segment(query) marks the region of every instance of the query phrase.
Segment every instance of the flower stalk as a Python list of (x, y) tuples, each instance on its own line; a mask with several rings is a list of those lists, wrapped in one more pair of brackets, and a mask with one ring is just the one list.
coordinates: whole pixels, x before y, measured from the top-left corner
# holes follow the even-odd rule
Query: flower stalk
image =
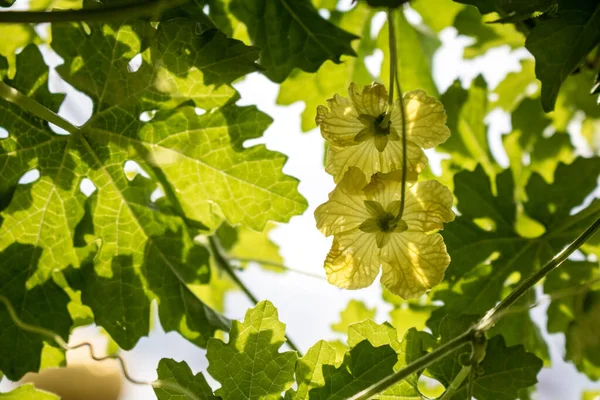
[(405, 206), (405, 198), (407, 174), (407, 140), (406, 111), (399, 78), (397, 51), (396, 32), (394, 14), (394, 9), (389, 8), (387, 14), (389, 34), (390, 60), (390, 85), (389, 89), (390, 97), (390, 109), (388, 114), (391, 114), (391, 109), (393, 105), (394, 81), (397, 89), (402, 120), (402, 132), (401, 136), (402, 144), (402, 173), (401, 200), (400, 209), (396, 219), (400, 221), (402, 218)]

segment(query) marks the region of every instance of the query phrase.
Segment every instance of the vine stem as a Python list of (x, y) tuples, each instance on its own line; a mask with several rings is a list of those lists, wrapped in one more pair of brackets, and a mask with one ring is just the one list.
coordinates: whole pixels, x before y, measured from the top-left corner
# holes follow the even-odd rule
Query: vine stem
[(399, 76), (399, 69), (397, 63), (398, 58), (397, 51), (396, 32), (394, 16), (394, 9), (389, 8), (387, 14), (389, 34), (390, 60), (390, 100), (393, 96), (394, 77), (396, 88), (397, 88), (402, 120), (402, 134), (401, 138), (402, 142), (402, 152), (403, 156), (402, 161), (401, 196), (399, 213), (397, 217), (398, 221), (402, 218), (405, 205), (406, 177), (407, 177), (407, 140), (406, 111)]
[(493, 308), (473, 326), (460, 335), (406, 366), (402, 369), (386, 377), (351, 397), (350, 400), (366, 400), (388, 388), (394, 384), (403, 380), (412, 374), (423, 369), (442, 358), (458, 350), (469, 342), (473, 344), (477, 337), (494, 326), (500, 316), (505, 315), (505, 311), (509, 308), (542, 279), (562, 264), (569, 256), (589, 239), (600, 227), (600, 217), (566, 247), (549, 261), (537, 272), (533, 274), (519, 285), (504, 299)]
[[(228, 258), (226, 257), (218, 240), (215, 236), (209, 236), (208, 239), (211, 251), (216, 262), (228, 275), (253, 303), (256, 305), (259, 301), (244, 283), (240, 279), (235, 272), (233, 267), (229, 262)], [(285, 336), (289, 347), (300, 355), (302, 354), (299, 349), (286, 333)]]
[(183, 387), (177, 383), (159, 379), (154, 381), (144, 381), (133, 378), (128, 371), (124, 359), (120, 356), (115, 354), (104, 356), (96, 356), (91, 342), (83, 342), (76, 345), (70, 345), (58, 334), (50, 330), (29, 324), (20, 319), (9, 299), (3, 295), (0, 295), (0, 303), (4, 304), (13, 323), (19, 328), (24, 331), (46, 337), (54, 342), (65, 351), (72, 351), (80, 348), (87, 347), (91, 358), (95, 361), (99, 362), (111, 359), (117, 361), (126, 380), (135, 385), (148, 385), (154, 388), (170, 389), (183, 395), (192, 400), (201, 400), (198, 396), (188, 389)]
[(0, 80), (0, 97), (16, 105), (38, 117), (47, 121), (73, 134), (79, 131), (79, 128), (69, 122), (49, 109), (43, 106), (31, 98), (24, 95), (17, 90)]
[(158, 16), (167, 10), (181, 5), (186, 3), (190, 0), (148, 0), (143, 2), (93, 9), (76, 10), (40, 11), (8, 11), (0, 12), (0, 23), (37, 23), (60, 22), (71, 22), (86, 21), (90, 22), (105, 21), (118, 21), (131, 20), (146, 17), (151, 17)]

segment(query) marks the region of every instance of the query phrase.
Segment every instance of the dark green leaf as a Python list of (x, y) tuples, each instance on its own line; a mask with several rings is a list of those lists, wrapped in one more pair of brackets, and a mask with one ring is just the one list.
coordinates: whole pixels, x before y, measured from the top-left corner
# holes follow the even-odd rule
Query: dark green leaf
[(317, 106), (323, 103), (325, 99), (332, 97), (336, 93), (345, 95), (351, 82), (361, 85), (368, 85), (374, 78), (366, 68), (364, 63), (365, 57), (372, 53), (376, 47), (375, 41), (371, 39), (371, 20), (375, 12), (363, 4), (359, 4), (347, 12), (334, 11), (331, 18), (339, 27), (351, 33), (362, 36), (360, 41), (354, 43), (353, 47), (357, 53), (357, 57), (344, 56), (341, 63), (336, 63), (330, 60), (325, 61), (316, 73), (309, 73), (297, 69), (281, 84), (277, 100), (277, 104), (289, 105), (299, 101), (304, 101), (305, 108), (302, 114), (301, 127), (304, 132), (314, 128)]
[(541, 95), (543, 107), (546, 112), (554, 110), (556, 100), (561, 86), (569, 74), (581, 63), (583, 59), (600, 41), (600, 3), (586, 0), (559, 0), (557, 17), (541, 21), (531, 32), (527, 38), (526, 46), (536, 59), (536, 76), (542, 83), (542, 90)]
[[(41, 249), (29, 244), (12, 243), (0, 253), (0, 295), (5, 296), (12, 305), (18, 317), (26, 323), (51, 330), (67, 341), (72, 323), (67, 308), (69, 298), (57, 284), (50, 277), (43, 281), (36, 275), (38, 263), (42, 253)], [(2, 331), (0, 338), (0, 370), (10, 379), (15, 381), (20, 379), (24, 374), (31, 371), (36, 372), (40, 369), (41, 358), (40, 354), (47, 338), (34, 333), (26, 332), (14, 324), (4, 304), (0, 303), (0, 324)]]
[(275, 82), (283, 82), (295, 67), (307, 72), (316, 72), (327, 59), (339, 64), (341, 55), (356, 56), (350, 42), (358, 37), (340, 29), (330, 22), (322, 18), (309, 0), (232, 0), (230, 7), (232, 13), (240, 20), (247, 25), (251, 41), (262, 50), (260, 64), (265, 70), (265, 75)]
[(545, 232), (541, 236), (533, 238), (524, 237), (516, 232), (516, 207), (514, 203), (514, 183), (509, 169), (498, 175), (496, 182), (497, 195), (493, 195), (489, 179), (480, 166), (473, 172), (464, 171), (455, 176), (455, 194), (458, 199), (458, 209), (462, 215), (442, 231), (452, 262), (446, 274), (453, 289), (436, 292), (436, 297), (445, 301), (447, 310), (452, 313), (481, 314), (499, 301), (505, 280), (516, 270), (523, 279), (547, 261), (581, 233), (594, 219), (600, 208), (600, 201), (594, 201), (587, 207), (573, 215), (569, 215), (572, 208), (580, 204), (595, 186), (597, 177), (600, 173), (600, 162), (596, 159), (584, 159), (578, 158), (571, 165), (558, 164), (552, 185), (546, 183), (540, 175), (533, 173), (526, 187), (528, 201), (523, 204), (528, 215), (542, 225)]

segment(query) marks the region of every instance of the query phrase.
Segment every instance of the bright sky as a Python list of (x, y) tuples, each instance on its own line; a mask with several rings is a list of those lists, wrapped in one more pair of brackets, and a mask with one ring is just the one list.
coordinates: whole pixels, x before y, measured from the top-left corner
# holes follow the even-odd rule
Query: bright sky
[[(275, 119), (263, 138), (252, 142), (266, 143), (269, 149), (280, 151), (290, 157), (283, 171), (300, 179), (299, 191), (309, 200), (309, 208), (303, 216), (294, 217), (289, 224), (278, 226), (270, 236), (279, 246), (288, 267), (324, 276), (322, 265), (332, 240), (324, 237), (316, 230), (313, 214), (315, 208), (326, 200), (328, 194), (333, 188), (333, 180), (323, 169), (323, 141), (317, 129), (305, 134), (300, 131), (300, 114), (305, 106), (299, 102), (287, 108), (275, 105), (278, 86), (261, 75), (255, 74), (235, 85), (242, 95), (239, 105), (254, 104)], [(274, 274), (252, 265), (239, 276), (260, 299), (270, 299), (278, 309), (280, 319), (287, 324), (287, 332), (304, 351), (320, 339), (346, 339), (330, 331), (330, 324), (338, 321), (340, 312), (351, 298), (362, 300), (370, 307), (378, 307), (377, 322), (384, 322), (391, 307), (381, 299), (381, 289), (377, 280), (371, 287), (356, 291), (346, 291), (329, 285), (325, 280), (294, 273)], [(493, 89), (508, 72), (520, 70), (519, 60), (529, 54), (524, 50), (510, 52), (508, 47), (495, 49), (476, 61), (462, 61), (462, 48), (470, 41), (466, 38), (457, 38), (454, 28), (448, 28), (442, 34), (443, 45), (436, 55), (434, 62), (434, 78), (442, 93), (457, 77), (466, 85), (481, 72)], [(123, 353), (131, 375), (139, 379), (151, 380), (156, 378), (155, 369), (160, 359), (166, 357), (187, 361), (194, 372), (205, 371), (207, 366), (205, 351), (194, 346), (175, 333), (165, 334), (157, 323), (150, 337), (142, 339), (133, 351)], [(538, 398), (543, 400), (578, 399), (582, 389), (600, 388), (600, 384), (594, 384), (578, 373), (572, 365), (563, 363), (564, 339), (562, 335), (548, 336), (545, 330), (545, 305), (534, 310), (534, 314), (549, 342), (554, 367), (540, 373)], [(51, 73), (52, 90), (68, 92), (67, 98), (60, 111), (61, 115), (77, 125), (84, 123), (91, 113), (91, 100), (62, 84), (56, 73)], [(489, 137), (494, 154), (502, 165), (507, 165), (507, 159), (501, 147), (501, 134), (510, 132), (510, 118), (506, 113), (495, 111), (486, 119), (490, 126)], [(233, 319), (242, 319), (250, 303), (240, 291), (227, 295), (226, 314)], [(77, 343), (83, 340), (93, 340), (99, 350), (103, 348), (105, 340), (94, 328), (82, 328), (77, 330), (70, 343)], [(140, 399), (153, 398), (151, 388), (126, 384), (122, 399)], [(61, 59), (45, 47), (46, 61), (53, 66), (60, 64)], [(370, 69), (380, 62), (382, 56), (377, 54), (368, 61)], [(435, 171), (440, 156), (428, 152)], [(412, 22), (418, 21), (419, 16), (412, 12), (409, 16)], [(82, 358), (84, 353), (70, 354), (70, 359)], [(5, 380), (0, 386), (1, 391), (12, 385)], [(21, 181), (25, 183), (36, 178), (33, 173)], [(384, 17), (379, 15), (376, 25), (382, 26)], [(82, 190), (89, 192), (92, 188), (83, 184)]]

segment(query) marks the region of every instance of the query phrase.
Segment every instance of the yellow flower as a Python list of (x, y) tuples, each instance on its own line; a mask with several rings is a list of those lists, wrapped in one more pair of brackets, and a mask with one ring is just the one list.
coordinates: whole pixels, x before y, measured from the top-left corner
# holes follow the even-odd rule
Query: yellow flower
[[(334, 176), (334, 180), (338, 182), (350, 167), (359, 167), (368, 177), (379, 172), (387, 173), (402, 168), (402, 118), (400, 101), (397, 99), (392, 109), (388, 108), (388, 95), (384, 86), (376, 82), (363, 88), (362, 93), (353, 82), (348, 89), (350, 99), (337, 95), (328, 101), (328, 107), (318, 106), (316, 122), (320, 127), (323, 137), (329, 142), (326, 171)], [(431, 148), (447, 140), (451, 133), (445, 124), (447, 118), (443, 105), (438, 101), (421, 90), (405, 93), (404, 100), (407, 118), (407, 165), (409, 170), (419, 173), (425, 168), (428, 160), (422, 149)], [(391, 113), (388, 119), (385, 113)]]
[(444, 228), (442, 223), (454, 220), (454, 214), (451, 209), (453, 197), (449, 190), (437, 181), (426, 181), (415, 183), (416, 173), (408, 174), (412, 182), (407, 185), (403, 217), (399, 221), (397, 216), (400, 209), (401, 191), (400, 171), (374, 175), (370, 183), (359, 169), (351, 167), (329, 196), (329, 200), (316, 209), (315, 216), (319, 230), (327, 236), (334, 235), (332, 247), (325, 261), (325, 268), (329, 282), (339, 287), (350, 289), (362, 288), (371, 285), (383, 266), (381, 283), (392, 292), (406, 299), (420, 296), (442, 280), (450, 259), (441, 235), (432, 231)]

